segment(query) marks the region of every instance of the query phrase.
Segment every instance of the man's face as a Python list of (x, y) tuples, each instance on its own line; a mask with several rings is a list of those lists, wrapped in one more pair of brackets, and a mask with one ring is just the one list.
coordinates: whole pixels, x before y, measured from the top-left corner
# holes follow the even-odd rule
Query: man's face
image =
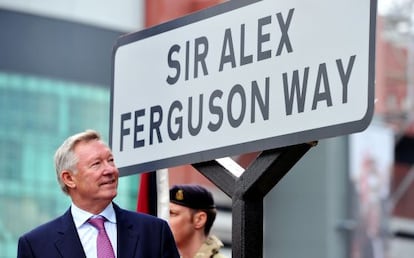
[(74, 153), (78, 158), (78, 162), (76, 166), (78, 172), (73, 175), (73, 179), (76, 185), (74, 193), (80, 201), (86, 204), (101, 201), (108, 201), (108, 204), (117, 194), (117, 189), (119, 173), (117, 168), (115, 165), (113, 156), (111, 150), (103, 142), (96, 140), (92, 140), (88, 142), (81, 142), (76, 145), (74, 149)]
[(195, 233), (193, 222), (193, 214), (191, 209), (189, 208), (172, 203), (170, 203), (169, 206), (170, 210), (170, 214), (169, 223), (171, 229), (178, 248), (185, 245), (187, 241), (191, 239)]

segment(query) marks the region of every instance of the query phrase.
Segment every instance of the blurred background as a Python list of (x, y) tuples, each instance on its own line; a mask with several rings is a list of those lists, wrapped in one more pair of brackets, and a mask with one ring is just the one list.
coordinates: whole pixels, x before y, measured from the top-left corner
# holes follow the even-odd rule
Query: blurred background
[[(107, 141), (109, 134), (109, 120), (112, 47), (118, 37), (223, 2), (219, 0), (122, 0), (114, 1), (80, 0), (0, 0), (0, 258), (16, 257), (17, 238), (28, 230), (61, 214), (68, 208), (70, 201), (58, 188), (53, 165), (54, 151), (68, 135), (90, 128), (98, 129)], [(264, 256), (270, 258), (278, 257), (353, 258), (409, 258), (414, 252), (414, 116), (414, 0), (378, 0), (376, 52), (376, 97), (374, 118), (368, 129), (360, 133), (323, 140), (306, 154), (266, 197), (264, 205)], [(206, 179), (188, 165), (168, 169), (169, 184), (182, 183), (200, 183), (213, 191), (219, 210), (219, 214), (213, 230), (225, 244), (225, 253), (231, 255), (231, 200)], [(119, 194), (115, 201), (126, 209), (137, 210), (142, 175), (133, 175), (120, 178)], [(256, 157), (255, 152), (233, 157), (244, 168)]]

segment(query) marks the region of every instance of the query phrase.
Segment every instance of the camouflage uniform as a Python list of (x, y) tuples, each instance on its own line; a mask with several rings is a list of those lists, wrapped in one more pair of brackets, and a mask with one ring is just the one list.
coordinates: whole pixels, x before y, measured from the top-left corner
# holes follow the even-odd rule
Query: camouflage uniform
[(223, 245), (223, 244), (217, 237), (213, 236), (209, 236), (203, 244), (195, 255), (194, 258), (227, 258), (227, 257), (219, 253), (219, 249), (224, 246)]

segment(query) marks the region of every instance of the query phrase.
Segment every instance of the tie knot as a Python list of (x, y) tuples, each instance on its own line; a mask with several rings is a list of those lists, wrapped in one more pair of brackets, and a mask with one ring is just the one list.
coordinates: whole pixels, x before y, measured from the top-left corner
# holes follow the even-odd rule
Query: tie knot
[(104, 228), (104, 223), (106, 220), (106, 218), (100, 216), (95, 218), (90, 218), (88, 221), (90, 224), (99, 230), (105, 229)]

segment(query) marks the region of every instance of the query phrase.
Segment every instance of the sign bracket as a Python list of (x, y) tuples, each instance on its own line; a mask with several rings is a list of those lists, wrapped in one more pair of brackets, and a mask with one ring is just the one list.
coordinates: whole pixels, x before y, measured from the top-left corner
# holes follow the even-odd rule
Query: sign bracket
[(317, 141), (305, 143), (294, 145), (263, 151), (244, 172), (239, 178), (235, 176), (218, 162), (215, 160), (191, 164), (196, 169), (232, 199), (232, 257), (238, 257), (243, 258), (254, 257), (259, 258), (263, 257), (263, 200), (266, 195), (290, 170), (310, 148), (317, 145)]

